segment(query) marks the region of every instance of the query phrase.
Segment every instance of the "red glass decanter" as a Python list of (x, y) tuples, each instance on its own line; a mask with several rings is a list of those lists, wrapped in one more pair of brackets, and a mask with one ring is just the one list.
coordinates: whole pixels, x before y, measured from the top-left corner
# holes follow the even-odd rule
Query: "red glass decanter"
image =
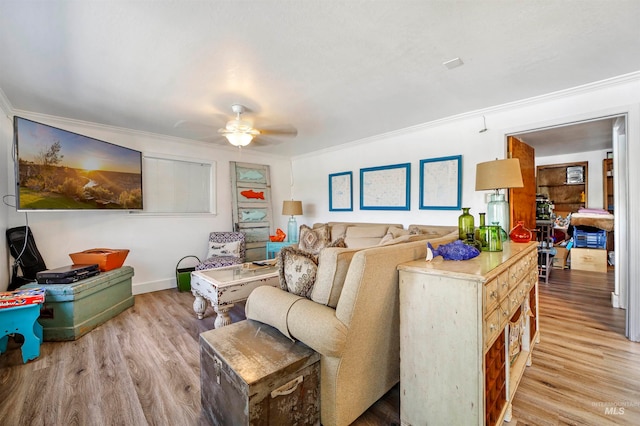
[(509, 234), (511, 241), (518, 243), (523, 243), (528, 242), (532, 240), (532, 232), (524, 226), (524, 221), (517, 221), (516, 226), (511, 230)]

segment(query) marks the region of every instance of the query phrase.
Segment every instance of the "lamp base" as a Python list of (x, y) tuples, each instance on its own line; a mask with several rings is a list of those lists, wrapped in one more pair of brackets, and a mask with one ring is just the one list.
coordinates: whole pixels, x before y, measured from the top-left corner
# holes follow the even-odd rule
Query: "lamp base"
[(299, 238), (298, 233), (298, 227), (297, 222), (294, 216), (291, 216), (291, 217), (288, 222), (288, 241), (293, 243), (297, 243)]
[(490, 225), (498, 224), (504, 232), (504, 235), (508, 235), (509, 229), (509, 204), (506, 202), (504, 194), (497, 193), (491, 194), (490, 201), (487, 206), (487, 218)]

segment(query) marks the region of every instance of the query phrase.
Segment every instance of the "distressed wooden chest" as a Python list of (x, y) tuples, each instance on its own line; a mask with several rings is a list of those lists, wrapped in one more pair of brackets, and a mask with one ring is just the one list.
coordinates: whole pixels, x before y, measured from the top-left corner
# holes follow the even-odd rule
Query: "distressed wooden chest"
[(320, 425), (319, 356), (316, 352), (299, 342), (294, 343), (274, 328), (251, 320), (246, 320), (200, 334), (201, 374), (201, 395), (203, 412), (212, 425)]
[(44, 341), (60, 341), (75, 340), (117, 315), (134, 304), (131, 285), (134, 272), (133, 268), (129, 266), (125, 266), (70, 284), (28, 284), (20, 288), (39, 287), (45, 288), (46, 294), (39, 321), (43, 328)]

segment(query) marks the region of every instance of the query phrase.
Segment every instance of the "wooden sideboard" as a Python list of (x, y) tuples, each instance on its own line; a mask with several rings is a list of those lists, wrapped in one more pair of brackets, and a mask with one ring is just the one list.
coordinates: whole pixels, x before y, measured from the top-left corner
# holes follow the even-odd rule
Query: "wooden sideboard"
[(401, 394), (400, 414), (403, 425), (441, 424), (478, 425), (495, 425), (511, 419), (511, 402), (526, 366), (531, 364), (531, 352), (535, 343), (539, 341), (537, 247), (535, 242), (518, 244), (506, 242), (502, 252), (483, 252), (476, 258), (465, 261), (445, 261), (440, 257), (428, 262), (420, 260), (404, 263), (398, 266), (400, 276)]

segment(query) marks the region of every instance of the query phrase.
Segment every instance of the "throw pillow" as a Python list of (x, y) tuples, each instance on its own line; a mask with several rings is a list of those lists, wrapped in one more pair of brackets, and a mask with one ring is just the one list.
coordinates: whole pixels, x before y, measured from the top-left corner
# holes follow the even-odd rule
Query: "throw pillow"
[(240, 257), (240, 241), (234, 241), (232, 242), (221, 243), (213, 242), (209, 242), (209, 248), (207, 256), (207, 259), (215, 256), (219, 256)]
[(327, 247), (333, 247), (342, 248), (346, 248), (347, 246), (345, 242), (344, 238), (341, 237), (336, 240), (328, 244)]
[(298, 248), (313, 254), (317, 255), (321, 249), (327, 246), (330, 242), (330, 231), (327, 225), (322, 226), (312, 229), (305, 225), (301, 225), (300, 228)]
[(390, 227), (388, 231), (392, 234), (394, 238), (396, 238), (410, 234), (410, 231), (407, 229), (405, 229), (397, 227)]
[(380, 241), (378, 245), (385, 245), (391, 241), (395, 238), (392, 232), (387, 232), (383, 238)]
[(318, 267), (314, 255), (298, 249), (294, 247), (284, 247), (279, 253), (279, 280), (281, 289), (300, 296), (309, 298), (312, 292), (316, 279)]
[(418, 235), (422, 234), (422, 230), (418, 227), (414, 225), (410, 225), (409, 228), (409, 233), (412, 235)]

